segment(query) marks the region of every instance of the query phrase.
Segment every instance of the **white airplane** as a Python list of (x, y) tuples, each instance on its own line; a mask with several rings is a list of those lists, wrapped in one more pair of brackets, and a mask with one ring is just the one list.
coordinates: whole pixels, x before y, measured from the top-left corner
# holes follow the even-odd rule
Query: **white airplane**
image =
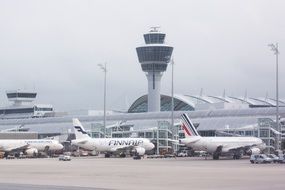
[(234, 159), (239, 159), (244, 154), (257, 154), (261, 152), (261, 151), (265, 149), (265, 145), (261, 139), (254, 137), (201, 137), (198, 133), (192, 122), (186, 114), (182, 114), (181, 119), (182, 117), (182, 128), (186, 137), (178, 142), (192, 148), (192, 149), (196, 151), (205, 151), (213, 155), (213, 159), (217, 160), (222, 155), (232, 155)]
[(99, 152), (105, 152), (105, 157), (110, 157), (111, 152), (112, 153), (119, 152), (121, 157), (125, 157), (125, 153), (127, 149), (133, 152), (139, 157), (145, 154), (145, 152), (151, 150), (155, 147), (153, 143), (148, 139), (144, 138), (91, 138), (84, 129), (82, 125), (78, 119), (73, 119), (73, 123), (75, 134), (75, 140), (72, 140), (72, 144), (85, 149), (88, 150), (95, 150)]
[(0, 140), (0, 151), (4, 152), (7, 154), (11, 152), (19, 152), (23, 151), (26, 155), (31, 156), (32, 156), (41, 152), (49, 150), (54, 151), (63, 149), (63, 145), (58, 142), (57, 140), (37, 139), (29, 139), (25, 140), (23, 139), (15, 140), (17, 139), (13, 140)]

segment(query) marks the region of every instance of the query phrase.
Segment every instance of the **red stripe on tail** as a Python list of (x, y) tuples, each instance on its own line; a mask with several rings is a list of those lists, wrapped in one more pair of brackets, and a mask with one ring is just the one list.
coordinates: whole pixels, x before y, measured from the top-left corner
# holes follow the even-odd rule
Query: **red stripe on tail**
[(192, 134), (191, 133), (185, 125), (183, 122), (182, 127), (184, 131), (185, 131), (188, 136), (192, 136)]

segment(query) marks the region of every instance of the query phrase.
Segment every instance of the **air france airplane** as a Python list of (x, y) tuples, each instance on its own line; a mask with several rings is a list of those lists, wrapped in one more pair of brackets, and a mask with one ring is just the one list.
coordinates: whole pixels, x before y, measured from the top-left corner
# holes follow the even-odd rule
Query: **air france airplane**
[(182, 117), (182, 128), (185, 134), (185, 138), (180, 140), (180, 144), (183, 144), (195, 150), (200, 151), (205, 151), (213, 155), (213, 159), (217, 160), (222, 155), (232, 155), (234, 159), (240, 159), (243, 153), (250, 154), (257, 154), (261, 152), (261, 151), (265, 149), (265, 145), (261, 139), (254, 137), (201, 137), (198, 133), (192, 122), (186, 114), (182, 114), (181, 119)]
[(57, 140), (41, 139), (28, 139), (26, 140), (22, 139), (20, 140), (0, 140), (0, 151), (7, 153), (13, 152), (17, 152), (22, 151), (29, 156), (33, 156), (34, 154), (38, 154), (38, 152), (49, 150), (56, 151), (54, 150), (59, 150), (63, 149), (63, 145), (58, 142)]
[(75, 134), (75, 140), (72, 140), (72, 144), (85, 149), (88, 150), (95, 150), (99, 152), (105, 152), (105, 157), (110, 157), (110, 153), (119, 152), (121, 157), (125, 157), (125, 152), (126, 150), (130, 150), (136, 153), (136, 155), (140, 156), (144, 155), (146, 151), (152, 150), (155, 147), (153, 143), (151, 143), (149, 139), (143, 138), (91, 138), (87, 133), (78, 119), (73, 119), (73, 123)]

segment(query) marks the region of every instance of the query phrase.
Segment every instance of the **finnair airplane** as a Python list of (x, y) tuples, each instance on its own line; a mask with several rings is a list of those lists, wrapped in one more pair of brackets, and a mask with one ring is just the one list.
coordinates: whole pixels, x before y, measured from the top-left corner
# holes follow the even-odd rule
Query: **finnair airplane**
[(59, 150), (63, 149), (63, 145), (58, 142), (57, 140), (39, 139), (28, 139), (26, 140), (23, 139), (19, 140), (0, 140), (0, 151), (4, 152), (7, 154), (11, 152), (18, 152), (23, 151), (26, 155), (31, 156), (37, 154), (42, 151), (53, 150), (51, 151)]
[(145, 152), (151, 150), (155, 147), (153, 143), (151, 143), (149, 139), (143, 138), (91, 138), (84, 129), (82, 125), (78, 119), (73, 119), (73, 123), (75, 134), (76, 139), (71, 141), (72, 144), (85, 149), (88, 150), (95, 150), (99, 152), (105, 152), (105, 157), (110, 157), (110, 154), (115, 152), (120, 153), (121, 158), (126, 156), (125, 154), (126, 150), (129, 150), (134, 152), (139, 157), (145, 154)]
[(182, 114), (181, 119), (182, 117), (182, 128), (185, 134), (185, 138), (180, 140), (180, 144), (183, 144), (195, 150), (200, 151), (205, 151), (213, 155), (213, 159), (217, 160), (222, 155), (231, 155), (235, 159), (240, 159), (243, 154), (257, 154), (261, 152), (261, 151), (265, 149), (265, 145), (261, 139), (254, 137), (201, 137), (198, 133), (192, 122), (186, 114)]

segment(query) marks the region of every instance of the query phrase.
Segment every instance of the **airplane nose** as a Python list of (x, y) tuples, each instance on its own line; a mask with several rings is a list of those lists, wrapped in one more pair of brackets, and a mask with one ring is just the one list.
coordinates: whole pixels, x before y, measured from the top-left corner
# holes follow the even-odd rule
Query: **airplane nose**
[(150, 146), (151, 150), (154, 149), (155, 145), (152, 143), (150, 143)]
[(61, 144), (59, 144), (58, 147), (60, 150), (64, 148), (65, 147)]

